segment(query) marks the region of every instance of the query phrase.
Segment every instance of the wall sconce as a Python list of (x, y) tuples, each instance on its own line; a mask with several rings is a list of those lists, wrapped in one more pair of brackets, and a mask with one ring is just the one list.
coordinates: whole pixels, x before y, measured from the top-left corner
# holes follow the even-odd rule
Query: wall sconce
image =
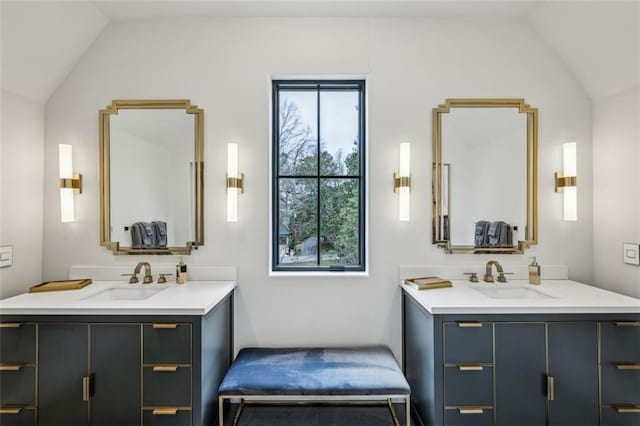
[(573, 142), (563, 144), (563, 173), (555, 172), (555, 192), (563, 192), (564, 202), (564, 212), (563, 216), (565, 221), (577, 221), (577, 144)]
[(410, 215), (410, 188), (411, 184), (410, 177), (410, 143), (400, 143), (400, 159), (399, 172), (394, 174), (394, 190), (399, 196), (399, 221), (409, 221)]
[(59, 144), (59, 165), (61, 221), (64, 222), (75, 222), (74, 193), (82, 193), (82, 185), (81, 174), (73, 174), (73, 168), (72, 145), (66, 144)]
[(227, 190), (227, 222), (237, 222), (238, 218), (238, 195), (243, 192), (243, 181), (244, 175), (238, 173), (238, 146), (234, 143), (228, 143), (227, 168), (226, 186)]

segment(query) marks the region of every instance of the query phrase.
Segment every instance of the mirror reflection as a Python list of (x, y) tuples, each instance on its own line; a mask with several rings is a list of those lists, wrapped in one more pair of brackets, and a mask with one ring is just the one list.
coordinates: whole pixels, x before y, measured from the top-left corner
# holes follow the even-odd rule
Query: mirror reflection
[(470, 252), (477, 253), (496, 252), (513, 253), (520, 252), (530, 244), (537, 244), (537, 169), (537, 110), (526, 105), (522, 99), (448, 99), (444, 105), (434, 109), (433, 121), (434, 129), (434, 243), (442, 245), (449, 252)]
[(202, 182), (203, 153), (202, 110), (192, 106), (188, 100), (159, 100), (155, 101), (114, 101), (111, 107), (100, 112), (102, 186), (102, 212), (101, 243), (118, 254), (188, 254), (192, 246), (203, 245), (202, 203), (203, 199)]

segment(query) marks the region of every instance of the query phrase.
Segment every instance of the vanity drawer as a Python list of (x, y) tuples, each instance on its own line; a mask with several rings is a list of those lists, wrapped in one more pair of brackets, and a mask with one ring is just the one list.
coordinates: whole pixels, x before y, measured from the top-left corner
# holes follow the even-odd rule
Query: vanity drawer
[(12, 371), (4, 370), (0, 370), (0, 406), (35, 406), (35, 366), (21, 366), (18, 370)]
[(460, 367), (456, 366), (445, 367), (445, 406), (493, 406), (493, 366), (486, 366), (461, 365)]
[(178, 367), (173, 371), (169, 371), (174, 367), (168, 366), (157, 366), (165, 371), (154, 371), (154, 367), (145, 367), (143, 373), (143, 406), (191, 406), (191, 367)]
[(640, 362), (640, 321), (625, 321), (621, 320), (616, 322), (606, 322), (600, 323), (601, 331), (601, 358), (603, 362), (618, 362), (622, 361), (633, 362), (631, 361)]
[[(21, 409), (23, 408), (16, 409), (12, 407), (2, 407), (0, 410), (0, 425), (5, 426), (35, 426), (36, 413), (36, 409)], [(5, 410), (14, 410), (19, 412), (13, 413), (5, 412)]]
[(36, 363), (36, 324), (4, 322), (0, 324), (0, 363)]
[(640, 370), (617, 369), (613, 364), (602, 364), (602, 400), (603, 404), (640, 404)]
[(494, 422), (494, 418), (493, 409), (489, 408), (476, 408), (466, 406), (468, 407), (458, 407), (445, 409), (444, 422), (445, 426), (492, 426)]
[(463, 321), (465, 322), (444, 323), (444, 362), (453, 364), (464, 363), (493, 363), (493, 327), (492, 323), (485, 322)]
[(637, 426), (640, 422), (640, 406), (635, 407), (608, 407), (610, 408), (603, 407), (601, 419), (602, 419), (601, 426)]
[(145, 324), (143, 328), (143, 360), (144, 364), (191, 364), (191, 324), (159, 323)]
[(187, 410), (179, 409), (175, 411), (175, 414), (171, 414), (173, 410), (169, 407), (165, 407), (168, 411), (164, 413), (165, 408), (161, 407), (157, 407), (154, 409), (144, 410), (143, 417), (143, 426), (184, 426), (191, 425), (191, 410)]

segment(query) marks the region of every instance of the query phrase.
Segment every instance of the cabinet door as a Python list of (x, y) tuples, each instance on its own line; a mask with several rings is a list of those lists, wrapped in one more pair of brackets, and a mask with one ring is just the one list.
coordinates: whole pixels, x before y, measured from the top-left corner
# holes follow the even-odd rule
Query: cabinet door
[(597, 326), (593, 321), (583, 323), (551, 323), (547, 324), (548, 340), (548, 358), (549, 374), (553, 379), (553, 400), (549, 401), (549, 426), (562, 425), (568, 425), (595, 426), (599, 424), (598, 381), (598, 367)]
[(38, 390), (38, 426), (83, 425), (88, 424), (88, 403), (83, 400), (83, 377), (88, 376), (88, 326), (84, 324), (39, 324), (39, 366), (38, 373), (39, 377)]
[(117, 425), (122, 426), (133, 425), (140, 426), (141, 420), (141, 324), (91, 324), (91, 366), (92, 380), (90, 404), (91, 408), (90, 424), (95, 426), (102, 425)]
[(545, 323), (495, 323), (495, 360), (496, 422), (498, 426), (533, 426), (546, 425), (546, 376)]

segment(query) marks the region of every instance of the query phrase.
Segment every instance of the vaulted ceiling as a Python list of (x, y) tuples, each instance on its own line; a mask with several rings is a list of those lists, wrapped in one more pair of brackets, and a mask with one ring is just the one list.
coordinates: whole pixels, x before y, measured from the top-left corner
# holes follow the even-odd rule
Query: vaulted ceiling
[(44, 103), (71, 71), (82, 55), (110, 22), (197, 17), (410, 17), (504, 19), (520, 20), (526, 25), (530, 25), (576, 76), (594, 100), (640, 85), (640, 0), (622, 1), (498, 1), (362, 0), (280, 0), (141, 1), (50, 1), (44, 2), (2, 1), (0, 9), (2, 28), (2, 89)]

